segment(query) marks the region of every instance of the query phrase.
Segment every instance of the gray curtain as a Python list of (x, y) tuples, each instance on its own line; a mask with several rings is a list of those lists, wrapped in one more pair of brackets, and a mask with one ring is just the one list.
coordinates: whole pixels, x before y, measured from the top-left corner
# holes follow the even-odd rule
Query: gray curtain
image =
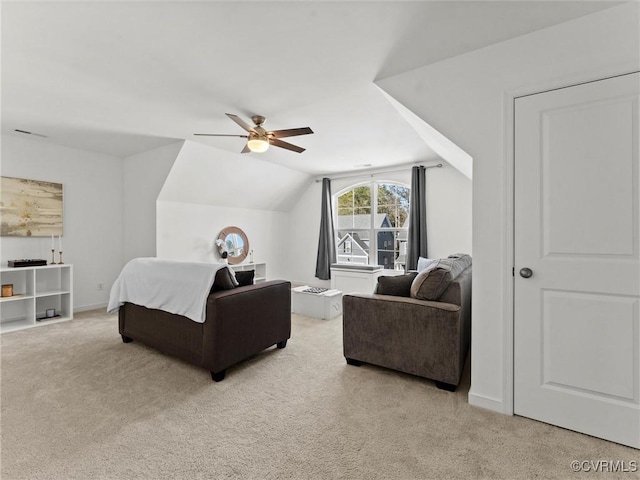
[(410, 204), (410, 219), (408, 233), (408, 239), (406, 263), (406, 270), (416, 270), (419, 256), (427, 257), (427, 233), (426, 210), (426, 170), (424, 166), (414, 166), (412, 170)]
[(323, 178), (322, 185), (322, 200), (320, 229), (315, 276), (320, 279), (325, 280), (329, 280), (331, 276), (330, 266), (336, 262), (336, 255), (335, 238), (333, 221), (331, 199), (331, 186), (329, 178)]

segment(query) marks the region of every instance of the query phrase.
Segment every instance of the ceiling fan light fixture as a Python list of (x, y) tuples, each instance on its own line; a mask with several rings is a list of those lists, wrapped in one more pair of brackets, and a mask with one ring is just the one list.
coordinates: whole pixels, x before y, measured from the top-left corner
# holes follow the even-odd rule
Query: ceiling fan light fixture
[(266, 118), (258, 115), (251, 116), (255, 126), (251, 126), (235, 114), (226, 113), (227, 116), (246, 131), (248, 135), (219, 134), (213, 133), (194, 133), (194, 135), (203, 136), (219, 136), (223, 137), (227, 136), (247, 138), (247, 142), (241, 152), (243, 154), (251, 152), (261, 153), (267, 151), (270, 145), (299, 153), (303, 153), (305, 149), (296, 145), (280, 140), (283, 138), (295, 136), (313, 134), (314, 132), (308, 127), (267, 131), (262, 126)]
[(266, 152), (269, 147), (269, 143), (266, 138), (262, 137), (255, 136), (250, 138), (247, 143), (247, 147), (252, 151), (250, 152), (261, 153)]

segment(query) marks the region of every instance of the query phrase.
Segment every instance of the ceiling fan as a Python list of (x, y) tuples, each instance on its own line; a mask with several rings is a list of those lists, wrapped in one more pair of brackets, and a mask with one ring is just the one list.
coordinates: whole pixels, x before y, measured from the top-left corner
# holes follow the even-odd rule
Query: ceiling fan
[(247, 138), (248, 140), (241, 153), (247, 153), (252, 152), (261, 153), (266, 151), (270, 145), (293, 151), (301, 154), (306, 149), (280, 140), (282, 138), (301, 135), (313, 134), (314, 132), (308, 127), (269, 131), (265, 130), (262, 126), (266, 120), (264, 116), (255, 115), (250, 118), (256, 126), (251, 126), (236, 115), (232, 114), (226, 113), (228, 117), (242, 127), (249, 134), (245, 135), (217, 134), (204, 134), (196, 133), (193, 135), (202, 136), (218, 136)]

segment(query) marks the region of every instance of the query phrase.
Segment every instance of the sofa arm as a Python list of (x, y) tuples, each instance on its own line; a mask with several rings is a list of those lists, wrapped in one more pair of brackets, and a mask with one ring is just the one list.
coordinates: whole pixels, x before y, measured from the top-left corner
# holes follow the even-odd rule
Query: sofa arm
[(465, 344), (465, 325), (461, 318), (461, 307), (454, 304), (375, 294), (348, 294), (343, 297), (343, 342), (344, 354), (346, 358), (365, 362), (455, 385), (459, 383), (466, 355)]
[(207, 303), (207, 318), (204, 325), (203, 344), (204, 366), (212, 371), (218, 372), (275, 344), (289, 339), (291, 332), (291, 285), (289, 281), (275, 280), (218, 292), (210, 294)]

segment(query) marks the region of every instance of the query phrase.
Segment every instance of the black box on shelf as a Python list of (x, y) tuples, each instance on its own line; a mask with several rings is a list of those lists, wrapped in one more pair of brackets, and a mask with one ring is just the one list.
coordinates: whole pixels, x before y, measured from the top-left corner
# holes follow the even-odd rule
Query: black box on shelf
[(8, 267), (15, 268), (20, 267), (24, 267), (43, 266), (47, 265), (47, 261), (42, 259), (22, 259), (18, 260), (8, 260)]

